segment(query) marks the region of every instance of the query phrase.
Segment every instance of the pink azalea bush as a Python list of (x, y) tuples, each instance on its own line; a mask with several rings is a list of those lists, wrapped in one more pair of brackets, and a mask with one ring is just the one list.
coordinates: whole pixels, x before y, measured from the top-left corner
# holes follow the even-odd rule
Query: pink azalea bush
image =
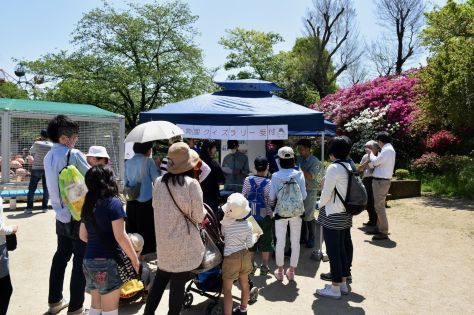
[(333, 94), (325, 97), (317, 103), (310, 106), (314, 109), (323, 111), (326, 117), (337, 125), (337, 133), (348, 135), (354, 142), (354, 154), (363, 155), (363, 147), (367, 140), (373, 139), (376, 133), (380, 131), (388, 131), (397, 141), (397, 145), (405, 148), (399, 156), (407, 162), (414, 153), (413, 150), (419, 141), (413, 135), (410, 128), (416, 112), (420, 108), (416, 105), (420, 95), (420, 91), (417, 87), (419, 80), (415, 75), (415, 70), (401, 75), (381, 77), (371, 81), (340, 90)]
[(443, 154), (450, 151), (454, 151), (459, 143), (459, 139), (452, 133), (446, 130), (442, 130), (435, 133), (428, 137), (426, 141), (426, 148), (430, 151), (435, 152), (439, 154)]
[(420, 94), (416, 87), (419, 79), (411, 73), (406, 73), (405, 75), (380, 77), (374, 80), (347, 88), (339, 90), (335, 93), (327, 96), (317, 103), (310, 107), (324, 112), (326, 117), (335, 123), (340, 131), (344, 131), (343, 126), (353, 118), (359, 116), (360, 112), (368, 108), (373, 109), (382, 108), (388, 106), (386, 121), (387, 125), (399, 124), (399, 132), (405, 133), (409, 131), (410, 123), (413, 118), (412, 114), (416, 108), (416, 103)]

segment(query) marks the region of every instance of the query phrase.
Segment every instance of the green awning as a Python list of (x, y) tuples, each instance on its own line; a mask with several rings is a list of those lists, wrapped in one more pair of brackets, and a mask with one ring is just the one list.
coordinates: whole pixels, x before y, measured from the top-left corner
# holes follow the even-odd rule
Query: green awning
[(124, 116), (87, 104), (77, 104), (54, 102), (20, 99), (16, 99), (0, 98), (0, 111), (6, 111), (27, 112), (43, 114), (49, 114), (56, 115), (61, 114), (73, 116), (105, 117), (114, 118), (119, 118)]

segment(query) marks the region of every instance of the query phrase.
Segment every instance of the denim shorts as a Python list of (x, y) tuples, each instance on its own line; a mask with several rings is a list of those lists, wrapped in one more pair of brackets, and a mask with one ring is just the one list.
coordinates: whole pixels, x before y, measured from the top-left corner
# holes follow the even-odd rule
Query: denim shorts
[(109, 293), (120, 288), (122, 284), (122, 282), (119, 276), (116, 262), (112, 259), (83, 259), (83, 270), (86, 280), (86, 290), (98, 290), (101, 295)]

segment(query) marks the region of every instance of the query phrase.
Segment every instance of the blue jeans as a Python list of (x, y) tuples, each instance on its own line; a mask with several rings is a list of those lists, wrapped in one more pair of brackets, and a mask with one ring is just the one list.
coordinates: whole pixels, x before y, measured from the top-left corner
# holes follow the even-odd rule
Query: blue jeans
[(330, 265), (330, 269), (332, 281), (338, 283), (342, 282), (342, 278), (350, 276), (350, 263), (347, 250), (346, 249), (346, 230), (341, 230), (329, 229), (323, 226), (323, 234), (326, 247), (327, 254), (329, 258)]
[(98, 290), (101, 295), (107, 294), (120, 288), (122, 284), (122, 282), (119, 276), (117, 264), (113, 259), (83, 259), (83, 270), (86, 280), (86, 285), (87, 289), (92, 290)]
[(33, 202), (34, 194), (37, 188), (38, 184), (39, 181), (42, 180), (43, 194), (42, 205), (42, 209), (47, 209), (49, 195), (46, 183), (45, 171), (43, 170), (32, 170), (28, 189), (29, 189), (27, 199), (27, 208), (32, 210), (33, 206)]

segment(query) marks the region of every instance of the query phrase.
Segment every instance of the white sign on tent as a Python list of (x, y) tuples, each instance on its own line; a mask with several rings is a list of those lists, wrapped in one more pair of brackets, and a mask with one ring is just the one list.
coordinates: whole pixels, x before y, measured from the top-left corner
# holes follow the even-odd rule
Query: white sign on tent
[(193, 125), (177, 124), (184, 132), (184, 138), (205, 139), (241, 140), (284, 140), (288, 139), (288, 125), (266, 125), (244, 126), (219, 126), (197, 125)]

